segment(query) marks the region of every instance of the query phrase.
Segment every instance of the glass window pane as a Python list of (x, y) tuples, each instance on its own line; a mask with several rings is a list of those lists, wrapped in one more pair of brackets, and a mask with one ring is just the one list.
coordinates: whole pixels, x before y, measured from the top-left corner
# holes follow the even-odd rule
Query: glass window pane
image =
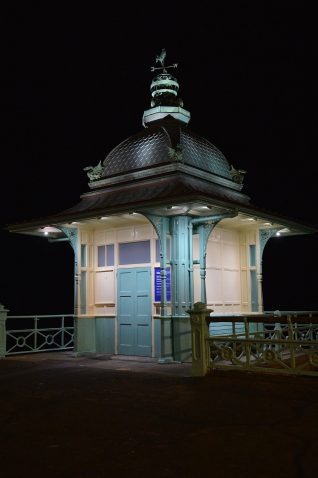
[(80, 294), (80, 310), (81, 314), (85, 314), (86, 312), (86, 271), (83, 271), (81, 274)]
[(112, 244), (110, 244), (106, 246), (107, 250), (107, 266), (114, 266), (114, 245)]
[(123, 243), (119, 244), (119, 264), (122, 265), (134, 264), (145, 263), (150, 263), (150, 241), (142, 241), (138, 242), (128, 243)]
[(256, 266), (256, 247), (255, 245), (251, 245), (249, 246), (250, 254), (250, 266), (252, 267)]
[(254, 270), (255, 271), (250, 271), (251, 292), (251, 308), (252, 312), (254, 312), (258, 311), (258, 288), (256, 271)]
[(98, 267), (105, 267), (106, 265), (106, 250), (105, 246), (98, 246)]

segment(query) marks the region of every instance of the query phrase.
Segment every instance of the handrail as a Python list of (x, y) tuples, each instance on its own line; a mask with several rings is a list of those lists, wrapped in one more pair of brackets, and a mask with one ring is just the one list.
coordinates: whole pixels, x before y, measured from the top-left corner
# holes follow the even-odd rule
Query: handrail
[[(262, 371), (276, 373), (285, 373), (318, 376), (318, 311), (302, 311), (298, 314), (282, 313), (278, 311), (273, 313), (246, 314), (210, 315), (212, 311), (202, 303), (197, 303), (189, 310), (191, 325), (192, 347), (192, 376), (204, 376), (208, 371), (219, 368), (249, 371)], [(243, 323), (244, 329), (237, 334), (233, 333), (218, 335), (209, 335), (209, 324), (214, 322), (233, 323)], [(262, 324), (262, 330), (254, 331), (252, 324), (257, 322)]]
[(242, 322), (246, 320), (247, 322), (271, 324), (279, 323), (283, 324), (288, 323), (288, 319), (294, 322), (306, 324), (311, 323), (318, 323), (318, 311), (306, 312), (295, 312), (290, 313), (286, 313), (280, 312), (280, 314), (272, 313), (247, 314), (219, 315), (221, 314), (213, 315), (213, 314), (206, 318), (208, 323), (219, 322)]
[(13, 316), (9, 315), (8, 314), (7, 319), (15, 319), (34, 318), (49, 318), (70, 317), (75, 317), (75, 315), (73, 314), (60, 314), (42, 315), (32, 314), (30, 315), (20, 315), (22, 316), (17, 315)]

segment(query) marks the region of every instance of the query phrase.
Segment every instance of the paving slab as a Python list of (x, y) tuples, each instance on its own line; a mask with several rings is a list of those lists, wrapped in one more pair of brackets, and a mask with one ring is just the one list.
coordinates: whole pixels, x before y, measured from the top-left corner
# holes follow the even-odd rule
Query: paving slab
[(0, 361), (0, 472), (2, 478), (11, 478), (27, 476), (98, 478), (148, 475), (152, 477), (182, 477), (213, 476), (222, 477), (242, 476), (303, 478), (316, 476), (318, 468), (318, 379), (310, 377), (299, 377), (231, 372), (217, 372), (202, 378), (190, 377), (190, 364), (159, 364), (155, 361), (134, 358), (74, 357), (72, 353), (51, 353), (9, 357)]

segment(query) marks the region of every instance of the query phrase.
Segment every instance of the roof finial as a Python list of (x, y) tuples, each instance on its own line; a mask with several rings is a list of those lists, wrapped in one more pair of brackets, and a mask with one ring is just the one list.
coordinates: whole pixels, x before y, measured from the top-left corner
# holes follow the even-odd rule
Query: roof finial
[(178, 120), (179, 121), (187, 124), (190, 119), (190, 114), (187, 110), (183, 109), (183, 100), (178, 96), (179, 86), (177, 79), (172, 76), (167, 70), (171, 68), (177, 68), (178, 64), (177, 63), (167, 66), (165, 64), (166, 54), (166, 50), (162, 49), (161, 53), (156, 56), (156, 66), (151, 67), (151, 72), (156, 72), (150, 86), (151, 97), (151, 109), (145, 111), (143, 117), (143, 124), (146, 128), (150, 122), (151, 123), (170, 116)]
[(167, 69), (170, 68), (177, 68), (178, 64), (176, 63), (169, 66), (165, 66), (166, 50), (164, 49), (163, 48), (160, 54), (156, 56), (156, 63), (160, 63), (162, 65), (158, 67), (151, 67), (151, 71), (153, 72), (156, 70), (163, 70), (163, 73), (167, 73)]

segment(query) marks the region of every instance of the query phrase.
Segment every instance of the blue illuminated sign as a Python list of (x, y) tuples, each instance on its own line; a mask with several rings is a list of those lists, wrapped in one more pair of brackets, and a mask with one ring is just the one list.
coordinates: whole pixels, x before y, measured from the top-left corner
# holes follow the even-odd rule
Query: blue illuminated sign
[[(161, 271), (160, 267), (156, 267), (155, 269), (154, 278), (155, 284), (154, 282), (155, 288), (155, 302), (160, 302), (161, 300), (161, 278), (160, 271)], [(166, 268), (166, 299), (167, 301), (171, 301), (171, 272), (170, 268)]]

